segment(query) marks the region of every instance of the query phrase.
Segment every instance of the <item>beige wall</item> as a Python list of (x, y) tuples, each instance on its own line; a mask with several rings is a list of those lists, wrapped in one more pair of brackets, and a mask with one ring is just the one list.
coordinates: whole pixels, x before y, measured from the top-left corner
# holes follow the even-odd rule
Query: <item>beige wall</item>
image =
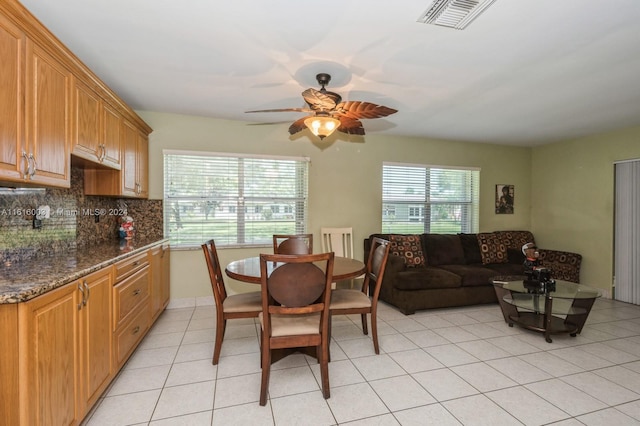
[[(486, 144), (475, 144), (370, 134), (358, 143), (341, 140), (315, 145), (307, 135), (290, 140), (287, 132), (288, 124), (266, 125), (250, 125), (246, 123), (198, 117), (148, 112), (138, 112), (154, 130), (150, 137), (150, 197), (157, 199), (163, 198), (163, 149), (176, 149), (221, 152), (303, 156), (311, 157), (309, 188), (309, 230), (317, 236), (317, 250), (319, 250), (319, 231), (321, 226), (354, 226), (355, 257), (362, 259), (362, 242), (369, 234), (381, 231), (381, 174), (383, 161), (387, 161), (439, 165), (481, 167), (481, 196), (480, 231), (488, 231), (502, 229), (530, 229), (530, 149)], [(203, 256), (200, 251), (173, 251), (172, 256), (172, 298), (210, 296), (211, 292)], [(494, 210), (495, 184), (515, 184), (515, 215), (495, 215)], [(236, 259), (259, 254), (260, 249), (220, 249), (220, 260), (224, 264)], [(256, 290), (253, 285), (228, 281), (233, 291)]]
[(640, 127), (624, 130), (537, 147), (532, 150), (532, 161), (531, 228), (539, 246), (573, 251), (582, 254), (581, 283), (611, 291), (613, 272), (614, 180), (614, 161), (640, 158)]

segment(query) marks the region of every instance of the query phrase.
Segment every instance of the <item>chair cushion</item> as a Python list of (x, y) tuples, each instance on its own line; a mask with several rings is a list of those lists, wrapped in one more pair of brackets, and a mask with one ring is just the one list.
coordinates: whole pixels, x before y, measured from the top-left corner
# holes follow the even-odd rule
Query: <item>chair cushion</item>
[(499, 234), (493, 233), (479, 233), (477, 236), (483, 264), (508, 263), (507, 247), (503, 242)]
[(239, 312), (252, 311), (257, 312), (262, 311), (261, 292), (250, 292), (246, 293), (241, 293), (228, 296), (223, 303), (223, 311), (227, 313), (234, 312)]
[[(302, 335), (320, 334), (320, 325), (321, 313), (310, 313), (312, 314), (288, 315), (281, 315), (275, 314), (271, 315), (271, 337), (276, 337)], [(264, 326), (262, 311), (258, 316), (262, 329)]]
[(342, 289), (332, 290), (330, 308), (332, 310), (337, 309), (360, 308), (366, 308), (371, 307), (371, 299), (360, 290)]
[(425, 261), (421, 242), (420, 235), (404, 235), (392, 234), (390, 237), (390, 254), (404, 257), (407, 267), (415, 267), (423, 265)]

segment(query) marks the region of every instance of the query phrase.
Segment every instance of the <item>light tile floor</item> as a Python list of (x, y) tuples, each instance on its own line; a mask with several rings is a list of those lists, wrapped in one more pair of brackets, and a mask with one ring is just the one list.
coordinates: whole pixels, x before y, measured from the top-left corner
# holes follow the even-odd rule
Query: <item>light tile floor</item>
[(320, 390), (318, 365), (315, 360), (300, 354), (291, 355), (272, 366), (269, 401), (264, 408), (258, 405), (260, 382), (259, 327), (254, 320), (234, 320), (229, 322), (219, 364), (213, 367), (211, 360), (215, 329), (215, 312), (212, 306), (166, 310), (159, 319), (85, 422), (88, 426), (105, 425), (485, 425), (640, 425), (640, 307), (599, 298), (582, 333), (575, 338), (565, 335), (554, 336), (551, 344), (545, 342), (541, 334), (506, 325), (497, 305), (423, 311), (407, 317), (384, 303), (379, 310), (380, 355), (375, 355), (370, 337), (362, 335), (358, 317), (334, 317), (330, 367), (331, 399), (323, 400)]

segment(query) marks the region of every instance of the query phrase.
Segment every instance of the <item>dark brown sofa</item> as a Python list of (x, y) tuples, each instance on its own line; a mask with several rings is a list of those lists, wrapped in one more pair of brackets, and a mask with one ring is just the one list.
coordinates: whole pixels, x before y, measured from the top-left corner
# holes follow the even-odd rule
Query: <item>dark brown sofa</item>
[[(405, 314), (413, 314), (416, 310), (493, 303), (497, 302), (496, 294), (490, 282), (490, 278), (501, 275), (522, 275), (524, 256), (521, 251), (522, 244), (535, 241), (530, 231), (497, 231), (491, 233), (469, 234), (373, 234), (364, 241), (365, 263), (369, 250), (369, 239), (376, 236), (391, 241), (391, 249), (380, 293), (380, 299), (397, 307)], [(539, 249), (542, 265), (552, 270), (552, 278), (579, 282), (581, 254)]]

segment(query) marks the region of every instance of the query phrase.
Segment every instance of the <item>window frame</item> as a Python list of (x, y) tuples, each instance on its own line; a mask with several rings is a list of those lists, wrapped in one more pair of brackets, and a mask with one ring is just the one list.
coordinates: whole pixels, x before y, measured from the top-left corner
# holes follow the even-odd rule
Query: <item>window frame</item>
[[(479, 216), (480, 168), (389, 162), (382, 162), (382, 195), (381, 232), (394, 234), (435, 233), (479, 233)], [(434, 221), (434, 215), (440, 212), (446, 217), (452, 216), (450, 220)], [(444, 190), (448, 181), (458, 192), (451, 193), (452, 189)], [(465, 172), (458, 176), (456, 171)], [(447, 182), (447, 175), (451, 176)]]
[[(217, 248), (238, 248), (271, 247), (272, 235), (280, 233), (306, 233), (308, 225), (308, 196), (310, 159), (306, 157), (280, 156), (164, 149), (163, 154), (163, 235), (170, 240), (173, 248), (187, 250), (197, 249), (208, 239), (216, 239)], [(291, 214), (268, 216), (264, 211), (270, 209), (275, 204), (282, 211), (284, 206), (290, 206)], [(214, 204), (212, 214), (203, 204)], [(188, 220), (179, 218), (186, 212), (191, 214)], [(180, 231), (186, 225), (193, 228)]]

